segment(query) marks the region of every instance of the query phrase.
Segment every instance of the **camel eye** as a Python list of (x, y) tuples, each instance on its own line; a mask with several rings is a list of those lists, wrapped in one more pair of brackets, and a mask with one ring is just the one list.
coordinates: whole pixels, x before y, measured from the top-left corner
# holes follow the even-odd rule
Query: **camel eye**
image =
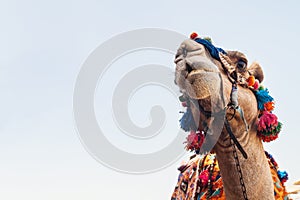
[(237, 66), (237, 68), (241, 69), (245, 69), (247, 65), (246, 62), (243, 61), (243, 60), (239, 60), (241, 61), (238, 61)]

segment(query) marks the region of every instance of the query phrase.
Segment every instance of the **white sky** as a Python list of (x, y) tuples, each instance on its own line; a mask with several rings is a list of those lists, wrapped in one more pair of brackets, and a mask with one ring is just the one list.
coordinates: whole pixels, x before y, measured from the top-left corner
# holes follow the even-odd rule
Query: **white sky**
[[(244, 2), (231, 0), (225, 1), (118, 1), (31, 1), (1, 0), (0, 5), (0, 70), (1, 103), (0, 128), (0, 199), (11, 200), (27, 199), (34, 200), (55, 200), (109, 199), (140, 200), (169, 199), (177, 180), (178, 171), (176, 169), (181, 161), (159, 172), (146, 175), (131, 175), (119, 173), (102, 166), (87, 153), (81, 144), (76, 132), (73, 118), (72, 99), (75, 80), (83, 62), (96, 47), (113, 36), (122, 32), (140, 28), (153, 27), (173, 30), (188, 36), (193, 31), (212, 37), (215, 44), (226, 49), (235, 49), (246, 53), (250, 61), (256, 60), (260, 62), (265, 72), (265, 84), (270, 90), (276, 101), (276, 113), (284, 124), (280, 139), (266, 146), (277, 160), (280, 166), (289, 172), (291, 181), (300, 180), (299, 159), (299, 148), (300, 134), (298, 129), (300, 112), (299, 101), (299, 80), (300, 68), (298, 58), (300, 39), (299, 12), (300, 4), (296, 1), (250, 1)], [(146, 116), (136, 117), (137, 123), (146, 123)], [(166, 56), (167, 60), (159, 61), (172, 63), (172, 58)], [(137, 95), (135, 102), (143, 97)], [(141, 149), (146, 152), (154, 150)], [(135, 110), (131, 112), (141, 113)]]

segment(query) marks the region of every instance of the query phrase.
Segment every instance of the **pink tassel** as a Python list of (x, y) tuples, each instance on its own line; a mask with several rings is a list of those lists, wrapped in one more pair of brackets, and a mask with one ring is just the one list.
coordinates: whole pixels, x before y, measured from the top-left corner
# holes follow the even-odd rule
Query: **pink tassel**
[(282, 125), (282, 123), (278, 122), (277, 116), (265, 110), (260, 118), (258, 125), (258, 136), (265, 142), (269, 142), (274, 140), (278, 138), (278, 135), (281, 129)]
[(272, 128), (277, 126), (278, 124), (278, 120), (277, 116), (269, 112), (266, 111), (265, 110), (260, 118), (258, 126), (258, 131), (263, 131), (267, 129), (272, 129)]

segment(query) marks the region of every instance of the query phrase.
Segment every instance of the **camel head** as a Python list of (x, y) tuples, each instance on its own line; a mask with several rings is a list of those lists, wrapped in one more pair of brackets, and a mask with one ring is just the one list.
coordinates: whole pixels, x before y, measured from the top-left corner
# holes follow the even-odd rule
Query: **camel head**
[[(251, 74), (262, 83), (264, 77), (263, 72), (259, 64), (255, 62), (248, 67), (248, 61), (246, 57), (243, 53), (236, 51), (225, 51), (219, 48), (214, 47), (210, 42), (203, 39), (187, 39), (181, 43), (176, 55), (175, 62), (176, 66), (175, 77), (175, 83), (179, 86), (180, 90), (190, 103), (190, 106), (196, 126), (200, 129), (203, 130), (207, 124), (212, 123), (212, 119), (207, 119), (200, 111), (199, 106), (204, 110), (209, 112), (216, 113), (222, 111), (230, 102), (233, 82), (244, 88), (247, 88), (247, 80)], [(254, 114), (254, 118), (257, 117), (258, 110), (257, 110), (256, 102), (251, 101), (251, 106), (246, 105), (247, 109), (253, 109)], [(247, 97), (239, 103), (247, 104)], [(245, 91), (240, 89), (240, 93)], [(244, 95), (243, 94), (239, 95), (239, 97)], [(205, 125), (204, 124), (200, 122), (205, 122)]]
[[(238, 79), (239, 84), (244, 85), (247, 78), (252, 74), (262, 83), (264, 77), (262, 69), (259, 64), (255, 62), (249, 68), (247, 58), (243, 53), (236, 51), (232, 51), (220, 52), (221, 54), (218, 59), (213, 57), (207, 48), (202, 44), (190, 39), (188, 39), (181, 43), (176, 55), (175, 61), (176, 67), (175, 78), (175, 82), (183, 93), (194, 99), (199, 99), (203, 100), (209, 97), (213, 97), (217, 92), (218, 96), (220, 91), (221, 78), (218, 74), (226, 75), (227, 71), (233, 79)], [(224, 69), (222, 66), (222, 62), (225, 63)]]

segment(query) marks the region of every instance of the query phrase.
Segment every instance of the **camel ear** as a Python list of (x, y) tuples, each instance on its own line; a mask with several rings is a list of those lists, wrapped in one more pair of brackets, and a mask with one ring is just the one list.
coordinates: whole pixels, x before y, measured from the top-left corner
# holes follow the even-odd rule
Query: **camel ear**
[(248, 69), (248, 70), (252, 76), (253, 75), (256, 79), (258, 79), (260, 83), (264, 80), (264, 76), (263, 71), (259, 63), (255, 62), (253, 62)]

